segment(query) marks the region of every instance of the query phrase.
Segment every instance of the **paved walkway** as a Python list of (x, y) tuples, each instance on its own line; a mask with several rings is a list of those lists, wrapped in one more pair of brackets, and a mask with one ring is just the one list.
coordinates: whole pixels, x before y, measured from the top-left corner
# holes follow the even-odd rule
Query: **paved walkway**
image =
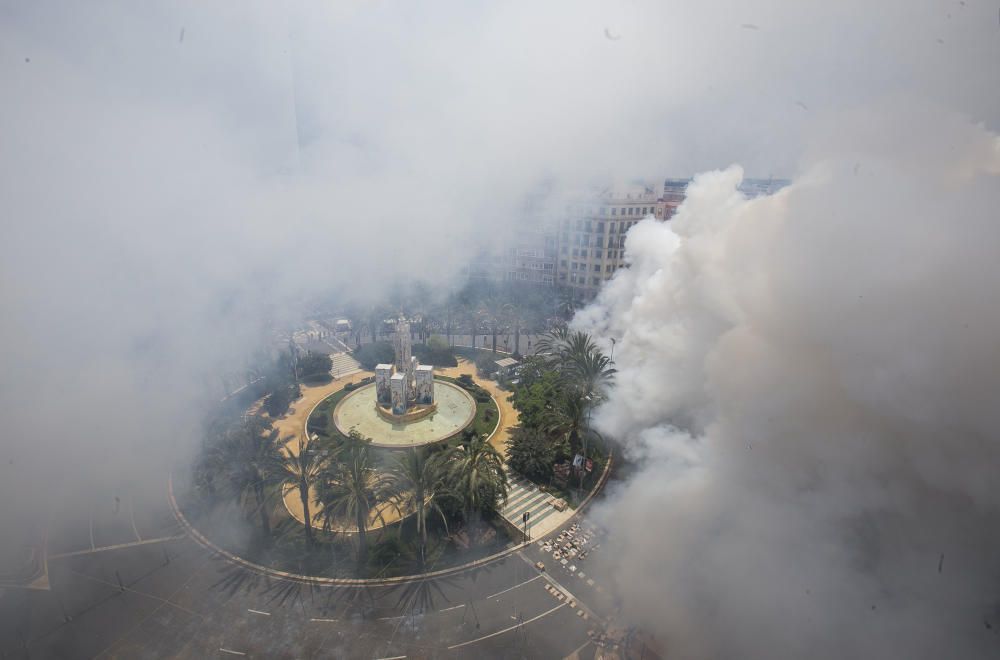
[(459, 356), (457, 367), (434, 369), (437, 373), (449, 377), (456, 378), (463, 374), (470, 374), (477, 384), (487, 390), (494, 398), (498, 406), (500, 415), (498, 430), (490, 439), (491, 444), (504, 456), (511, 429), (519, 423), (518, 413), (509, 400), (511, 393), (500, 388), (495, 381), (481, 379), (477, 376), (475, 365)]
[[(373, 374), (367, 371), (358, 371), (333, 380), (329, 383), (317, 386), (301, 386), (302, 396), (294, 402), (286, 415), (273, 421), (273, 427), (278, 430), (287, 452), (295, 455), (298, 450), (298, 438), (305, 438), (305, 429), (308, 416), (317, 403), (334, 393), (340, 391), (347, 383), (355, 383)], [(510, 393), (499, 388), (494, 381), (478, 379), (474, 365), (460, 357), (458, 367), (435, 369), (436, 373), (449, 377), (456, 378), (463, 374), (470, 374), (476, 383), (491, 393), (496, 401), (500, 412), (499, 425), (495, 434), (491, 437), (490, 442), (504, 455), (510, 428), (518, 424), (518, 414), (509, 401)], [(286, 508), (293, 517), (303, 523), (304, 518), (301, 502), (296, 488), (286, 489), (283, 500)], [(398, 521), (398, 515), (391, 506), (382, 511), (386, 525)], [(313, 512), (314, 520), (317, 513)], [(376, 527), (382, 523), (375, 523)]]

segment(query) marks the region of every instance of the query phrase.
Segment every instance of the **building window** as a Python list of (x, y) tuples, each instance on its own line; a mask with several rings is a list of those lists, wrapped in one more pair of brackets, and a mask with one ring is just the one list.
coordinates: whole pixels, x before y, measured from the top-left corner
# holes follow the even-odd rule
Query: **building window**
[(612, 208), (611, 210), (611, 214), (612, 216), (616, 216), (617, 214), (617, 208)]
[(597, 225), (597, 233), (603, 234), (604, 232), (605, 226), (603, 221), (599, 221)]
[(606, 215), (606, 207), (601, 206), (600, 209), (599, 214), (602, 216)]
[(594, 264), (593, 269), (596, 272), (600, 272), (600, 265), (598, 264)]
[(603, 258), (603, 254), (602, 250), (595, 250), (594, 253), (594, 258), (599, 259)]
[(560, 265), (562, 268), (566, 268), (567, 266), (567, 261), (565, 260), (561, 260)]
[(593, 277), (592, 278), (592, 283), (595, 287), (596, 286), (600, 285), (601, 280), (599, 277), (595, 276)]

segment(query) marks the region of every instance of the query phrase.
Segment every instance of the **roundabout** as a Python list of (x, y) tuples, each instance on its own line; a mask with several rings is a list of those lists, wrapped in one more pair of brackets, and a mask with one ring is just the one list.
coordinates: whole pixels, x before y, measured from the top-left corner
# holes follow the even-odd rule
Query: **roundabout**
[[(376, 364), (373, 376), (361, 373), (303, 389), (286, 414), (252, 423), (245, 417), (235, 432), (242, 445), (217, 456), (244, 471), (225, 474), (252, 475), (239, 498), (224, 500), (209, 495), (198, 503), (201, 510), (187, 520), (191, 536), (206, 541), (219, 553), (276, 576), (350, 584), (409, 580), (461, 571), (523, 548), (524, 538), (541, 537), (573, 516), (573, 507), (549, 488), (532, 483), (508, 472), (503, 455), (511, 430), (519, 421), (508, 393), (497, 383), (468, 374), (475, 365), (463, 359), (453, 367), (441, 369), (422, 364), (410, 354), (408, 324), (400, 319), (395, 338), (395, 362)], [(527, 530), (528, 516), (532, 516), (532, 535)], [(237, 532), (233, 524), (243, 525), (244, 532)]]

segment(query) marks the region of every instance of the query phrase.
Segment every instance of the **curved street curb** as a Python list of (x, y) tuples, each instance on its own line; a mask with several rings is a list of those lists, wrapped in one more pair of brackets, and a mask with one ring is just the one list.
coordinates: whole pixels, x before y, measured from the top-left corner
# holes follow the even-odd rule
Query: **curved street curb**
[[(175, 516), (190, 537), (204, 547), (234, 563), (257, 573), (271, 577), (306, 584), (348, 587), (369, 587), (398, 585), (418, 581), (443, 577), (480, 567), (518, 552), (532, 543), (544, 539), (578, 516), (590, 503), (594, 496), (602, 490), (608, 478), (614, 457), (612, 450), (599, 480), (584, 500), (566, 520), (563, 524), (530, 541), (526, 541), (489, 556), (464, 564), (426, 573), (386, 578), (333, 578), (293, 573), (260, 565), (232, 553), (218, 546), (196, 529), (181, 512), (174, 495), (172, 473), (168, 476), (168, 500)], [(497, 408), (498, 418), (495, 427), (487, 438), (488, 443), (499, 430), (501, 415), (500, 405), (493, 394), (489, 393)], [(317, 407), (333, 393), (315, 403), (305, 418), (303, 431), (308, 439), (308, 420)]]
[(489, 563), (516, 553), (531, 544), (547, 537), (578, 516), (590, 503), (594, 496), (602, 490), (607, 480), (613, 460), (613, 452), (609, 452), (609, 457), (598, 483), (572, 515), (562, 525), (531, 541), (526, 541), (490, 556), (460, 565), (426, 573), (386, 578), (333, 578), (293, 573), (260, 565), (232, 553), (218, 546), (198, 531), (187, 519), (178, 506), (174, 495), (172, 473), (168, 479), (168, 500), (176, 518), (191, 538), (204, 547), (232, 562), (247, 569), (266, 576), (304, 584), (346, 587), (370, 587), (399, 585), (424, 580), (440, 578), (484, 566)]

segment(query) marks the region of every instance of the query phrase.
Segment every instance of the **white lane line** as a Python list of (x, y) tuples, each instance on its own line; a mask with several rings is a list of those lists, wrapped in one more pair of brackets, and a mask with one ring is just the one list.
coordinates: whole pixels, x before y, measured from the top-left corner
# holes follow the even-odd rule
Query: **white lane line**
[(137, 541), (141, 542), (142, 538), (138, 531), (134, 517), (133, 499), (130, 495), (129, 500), (130, 518), (133, 531), (136, 537)]
[(246, 652), (241, 652), (220, 647), (219, 650), (221, 652), (234, 655), (242, 656), (246, 656)]
[[(204, 619), (203, 615), (167, 599), (148, 593), (134, 589), (128, 586), (124, 586), (124, 591), (136, 594), (159, 601), (163, 604), (172, 606), (200, 618)], [(118, 584), (90, 576), (70, 569), (70, 572), (82, 578), (90, 580), (110, 587), (121, 588)]]
[(313, 622), (338, 622), (338, 619), (328, 618), (311, 618), (310, 621)]
[(404, 655), (402, 656), (398, 656), (383, 658), (375, 659), (378, 660), (403, 660), (408, 657)]
[(384, 621), (388, 620), (405, 619), (406, 615), (399, 615), (401, 616), (382, 617), (375, 620)]
[(488, 600), (520, 587), (541, 578), (543, 574), (539, 574), (533, 578), (521, 583), (491, 595), (485, 599)]
[(95, 549), (94, 535), (93, 528), (93, 516), (91, 515), (89, 523), (89, 530), (90, 536), (91, 550)]
[(523, 622), (478, 638), (447, 647), (449, 651), (458, 648), (476, 643), (480, 641), (500, 635), (525, 625), (529, 624), (550, 614), (561, 608), (566, 606), (565, 602), (545, 612)]
[(261, 611), (254, 609), (248, 608), (248, 612), (254, 613), (260, 615), (267, 616), (271, 616), (271, 614), (267, 612)]
[(445, 612), (461, 608), (466, 607), (466, 604), (460, 604), (447, 608), (445, 608), (441, 610), (438, 611), (442, 612)]
[(58, 554), (48, 555), (49, 560), (80, 555), (97, 553), (124, 548), (157, 543), (185, 538), (187, 534), (179, 534), (173, 536), (163, 537), (119, 544), (63, 553)]

